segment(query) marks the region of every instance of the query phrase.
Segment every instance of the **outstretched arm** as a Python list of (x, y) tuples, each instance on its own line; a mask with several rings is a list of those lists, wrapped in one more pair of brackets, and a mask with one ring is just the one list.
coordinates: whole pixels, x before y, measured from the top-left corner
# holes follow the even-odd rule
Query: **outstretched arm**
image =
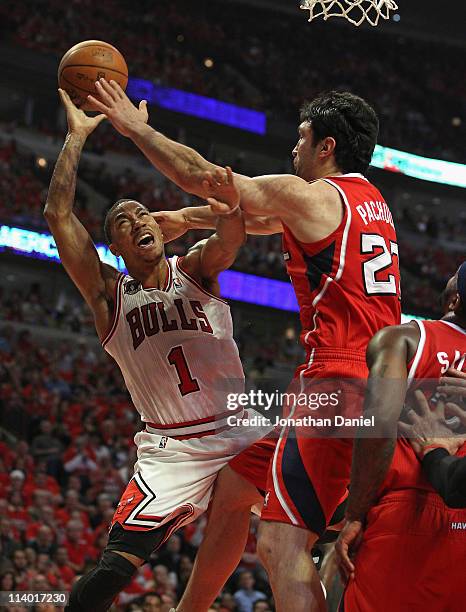
[(88, 136), (104, 118), (104, 116), (88, 117), (74, 106), (66, 92), (59, 90), (60, 96), (66, 110), (68, 119), (68, 132), (64, 145), (56, 163), (49, 189), (44, 214), (57, 246), (61, 261), (69, 275), (94, 313), (96, 328), (101, 339), (108, 330), (111, 312), (111, 298), (118, 274), (115, 269), (101, 262), (90, 235), (73, 212), (76, 184), (77, 170), (82, 150)]
[[(197, 207), (188, 207), (175, 211), (160, 211), (151, 213), (161, 228), (164, 236), (164, 242), (168, 243), (180, 237), (190, 230), (199, 229), (216, 229), (216, 227), (219, 215), (208, 206), (201, 206)], [(243, 216), (246, 233), (252, 235), (269, 235), (283, 232), (283, 227), (280, 221), (277, 217), (269, 217), (252, 215), (243, 211)]]
[(218, 280), (219, 273), (228, 268), (233, 264), (240, 248), (246, 240), (246, 235), (243, 217), (239, 204), (239, 193), (233, 183), (233, 174), (230, 167), (226, 167), (226, 173), (232, 187), (228, 204), (219, 202), (211, 198), (207, 201), (211, 209), (218, 214), (216, 225), (216, 232), (206, 240), (200, 242), (192, 248), (184, 258), (182, 264), (184, 269), (214, 295), (220, 295)]
[[(96, 83), (99, 99), (88, 95), (89, 100), (96, 109), (105, 114), (116, 129), (122, 134), (131, 139), (158, 170), (185, 191), (203, 198), (214, 196), (224, 200), (222, 189), (225, 176), (224, 169), (209, 162), (193, 149), (170, 139), (155, 130), (147, 124), (148, 116), (145, 100), (141, 102), (138, 109), (134, 106), (118, 84), (114, 81), (107, 82), (104, 78)], [(235, 173), (235, 182), (240, 192), (242, 209), (249, 213), (257, 215), (276, 216), (282, 219), (297, 217), (300, 211), (309, 211), (309, 185), (303, 180), (293, 175), (274, 175), (252, 178)], [(205, 177), (223, 178), (217, 182), (214, 190)]]

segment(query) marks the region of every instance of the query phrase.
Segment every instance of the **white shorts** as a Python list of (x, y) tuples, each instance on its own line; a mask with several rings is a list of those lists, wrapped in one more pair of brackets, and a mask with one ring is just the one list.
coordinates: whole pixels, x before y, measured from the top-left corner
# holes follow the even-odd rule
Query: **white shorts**
[[(142, 431), (136, 434), (135, 439), (138, 460), (135, 465), (135, 472), (120, 500), (111, 524), (119, 523), (125, 530), (142, 531), (157, 529), (170, 522), (170, 527), (164, 535), (163, 541), (169, 538), (174, 531), (195, 520), (207, 509), (218, 472), (236, 455), (267, 434), (272, 428), (270, 424), (256, 427), (236, 425), (220, 433), (197, 438), (181, 440)], [(248, 418), (258, 414), (254, 410), (248, 409)]]

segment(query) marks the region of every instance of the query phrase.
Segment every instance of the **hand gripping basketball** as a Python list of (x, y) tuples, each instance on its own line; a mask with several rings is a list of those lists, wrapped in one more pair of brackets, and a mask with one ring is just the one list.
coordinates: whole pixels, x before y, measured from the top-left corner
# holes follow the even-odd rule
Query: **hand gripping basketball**
[(109, 82), (102, 78), (96, 82), (96, 90), (100, 99), (98, 99), (91, 95), (88, 96), (88, 101), (92, 107), (105, 115), (109, 120), (118, 132), (125, 136), (129, 137), (137, 125), (144, 124), (148, 121), (147, 101), (143, 100), (139, 103), (139, 107), (135, 107), (118, 83), (112, 80)]

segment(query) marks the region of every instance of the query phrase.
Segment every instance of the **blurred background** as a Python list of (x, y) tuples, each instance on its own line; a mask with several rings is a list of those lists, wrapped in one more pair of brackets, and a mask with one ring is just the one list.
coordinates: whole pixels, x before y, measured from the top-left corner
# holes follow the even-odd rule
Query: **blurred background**
[[(353, 27), (339, 20), (310, 24), (295, 0), (256, 0), (148, 1), (110, 0), (98, 4), (92, 0), (40, 0), (19, 2), (4, 0), (0, 5), (0, 460), (0, 590), (68, 590), (75, 577), (93, 565), (105, 545), (108, 523), (134, 464), (133, 434), (141, 427), (118, 370), (97, 342), (91, 314), (58, 263), (42, 214), (51, 173), (66, 132), (66, 122), (56, 94), (56, 70), (64, 51), (81, 40), (100, 39), (115, 45), (126, 57), (131, 77), (128, 91), (135, 101), (147, 96), (150, 103), (150, 123), (167, 135), (195, 148), (210, 160), (250, 175), (292, 171), (291, 158), (302, 101), (328, 89), (349, 90), (367, 99), (379, 114), (381, 125), (378, 148), (368, 177), (380, 188), (395, 217), (399, 237), (403, 312), (408, 316), (438, 317), (438, 296), (459, 263), (465, 259), (466, 109), (464, 14), (441, 13), (433, 0), (411, 0), (379, 27)], [(237, 340), (250, 387), (273, 379), (275, 387), (288, 381), (303, 355), (298, 343), (299, 324), (283, 262), (280, 236), (249, 238), (222, 288), (231, 301)], [(89, 138), (80, 167), (75, 210), (98, 244), (103, 242), (102, 223), (107, 208), (119, 197), (135, 197), (153, 211), (200, 204), (171, 185), (148, 164), (133, 144), (104, 124)], [(178, 601), (188, 578), (205, 523), (203, 519), (174, 535), (120, 597), (114, 610), (166, 611)], [(267, 580), (255, 554), (255, 519), (243, 560), (214, 607), (229, 612), (271, 612), (274, 606)], [(195, 232), (167, 246), (168, 255), (179, 254), (208, 233)]]

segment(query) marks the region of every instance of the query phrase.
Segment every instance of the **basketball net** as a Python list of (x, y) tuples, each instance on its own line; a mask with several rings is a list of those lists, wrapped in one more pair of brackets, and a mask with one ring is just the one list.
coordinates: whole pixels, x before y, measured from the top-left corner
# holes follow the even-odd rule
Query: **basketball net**
[(302, 4), (299, 8), (310, 11), (309, 23), (320, 16), (325, 20), (334, 17), (342, 17), (346, 19), (355, 26), (359, 26), (365, 21), (369, 23), (373, 26), (377, 25), (380, 18), (386, 19), (390, 19), (390, 11), (395, 11), (398, 7), (395, 1), (391, 0), (302, 0)]

